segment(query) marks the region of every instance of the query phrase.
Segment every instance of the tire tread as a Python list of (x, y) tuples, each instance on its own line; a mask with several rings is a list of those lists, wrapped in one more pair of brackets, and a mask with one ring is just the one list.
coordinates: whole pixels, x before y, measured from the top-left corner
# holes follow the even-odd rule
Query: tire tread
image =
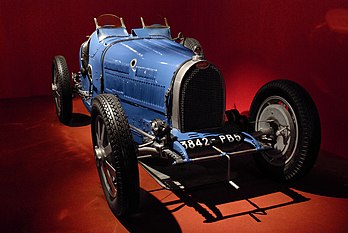
[[(128, 122), (121, 105), (117, 97), (110, 94), (102, 94), (97, 96), (93, 102), (92, 109), (92, 136), (95, 132), (93, 131), (94, 125), (93, 123), (98, 113), (102, 116), (108, 132), (109, 139), (112, 149), (115, 169), (117, 173), (117, 180), (118, 194), (116, 202), (110, 201), (108, 198), (108, 203), (111, 209), (116, 216), (122, 216), (131, 214), (138, 208), (139, 200), (139, 178), (135, 147), (134, 146), (133, 141)], [(104, 191), (105, 195), (109, 195), (105, 191)]]
[(256, 94), (252, 102), (250, 110), (250, 117), (251, 121), (254, 121), (259, 108), (263, 100), (272, 95), (279, 95), (289, 101), (297, 116), (299, 131), (299, 149), (292, 162), (285, 168), (282, 174), (271, 166), (259, 155), (254, 156), (257, 163), (260, 169), (273, 176), (276, 175), (278, 179), (288, 181), (296, 180), (306, 174), (313, 166), (316, 160), (320, 150), (321, 134), (320, 121), (317, 109), (312, 99), (306, 90), (298, 84), (289, 80), (275, 80), (264, 85)]

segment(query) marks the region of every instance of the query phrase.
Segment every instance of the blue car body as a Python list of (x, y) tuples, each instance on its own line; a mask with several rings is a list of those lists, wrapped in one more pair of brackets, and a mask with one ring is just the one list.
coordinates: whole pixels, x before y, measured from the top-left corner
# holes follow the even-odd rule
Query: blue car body
[[(227, 180), (235, 189), (240, 188), (231, 179), (231, 156), (250, 154), (254, 153), (257, 166), (271, 176), (284, 181), (296, 180), (306, 174), (314, 164), (320, 148), (320, 119), (314, 102), (304, 88), (290, 80), (274, 80), (261, 87), (252, 101), (249, 118), (241, 115), (236, 109), (225, 110), (225, 82), (219, 69), (205, 58), (201, 45), (196, 39), (183, 37), (181, 33), (175, 38), (171, 37), (170, 28), (165, 18), (165, 25), (146, 25), (141, 17), (142, 27), (127, 31), (122, 18), (109, 14), (104, 14), (95, 19), (96, 29), (80, 48), (80, 72), (70, 74), (65, 58), (60, 55), (54, 57), (52, 64), (52, 93), (54, 98), (57, 116), (62, 123), (69, 125), (73, 122), (72, 105), (72, 93), (78, 94), (91, 115), (91, 131), (94, 155), (99, 176), (108, 205), (116, 216), (126, 216), (137, 211), (139, 200), (139, 179), (138, 162), (162, 186), (169, 189), (185, 189), (187, 177), (183, 169), (171, 169), (171, 165), (187, 165), (189, 171), (198, 166), (189, 164), (224, 158), (227, 164)], [(203, 163), (198, 170), (203, 173), (201, 169), (208, 171)], [(105, 23), (107, 18), (114, 20)], [(217, 170), (223, 170), (220, 165)]]
[[(193, 52), (187, 48), (169, 39), (169, 29), (163, 31), (155, 30), (164, 34), (156, 33), (156, 36), (151, 36), (151, 29), (137, 29), (133, 30), (133, 34), (129, 35), (125, 29), (121, 28), (112, 29), (104, 28), (95, 31), (91, 36), (89, 48), (89, 63), (93, 70), (92, 97), (96, 96), (100, 93), (108, 93), (117, 95), (122, 102), (132, 102), (141, 108), (135, 110), (143, 113), (135, 115), (148, 115), (149, 119), (165, 119), (166, 108), (164, 98), (166, 92), (170, 86), (172, 80), (167, 77), (172, 77), (179, 66), (193, 57)], [(88, 79), (88, 75), (84, 75), (82, 80), (84, 90), (90, 90), (90, 83)], [(84, 101), (87, 109), (91, 110), (91, 101), (94, 98)], [(124, 105), (126, 112), (132, 111), (130, 106)], [(135, 116), (133, 124), (138, 124), (140, 119)], [(104, 77), (104, 87), (102, 87), (101, 77)], [(134, 67), (130, 66), (132, 61), (135, 62)], [(150, 120), (141, 123), (150, 123)]]
[[(125, 28), (119, 28), (98, 28), (90, 37), (89, 41), (84, 43), (89, 43), (89, 58), (88, 65), (91, 75), (87, 72), (81, 75), (82, 90), (86, 91), (90, 93), (90, 98), (84, 98), (83, 101), (87, 109), (91, 112), (92, 99), (101, 93), (107, 93), (115, 95), (118, 97), (127, 116), (129, 124), (146, 132), (151, 134), (151, 122), (155, 119), (162, 120), (172, 128), (171, 132), (177, 139), (173, 144), (173, 149), (183, 157), (185, 162), (189, 162), (191, 159), (183, 145), (179, 141), (196, 140), (201, 138), (218, 137), (221, 133), (210, 129), (197, 132), (192, 131), (188, 132), (182, 132), (182, 130), (173, 127), (172, 119), (167, 114), (173, 110), (168, 109), (170, 98), (168, 94), (173, 86), (173, 78), (181, 66), (186, 63), (195, 59), (196, 54), (190, 49), (172, 40), (169, 27), (159, 28), (145, 28), (133, 29), (130, 35)], [(243, 141), (259, 151), (263, 147), (250, 135), (244, 132), (243, 134)], [(143, 135), (132, 129), (133, 138), (136, 143), (141, 144), (143, 141)], [(82, 50), (85, 44), (82, 44), (80, 51), (80, 69), (84, 69), (82, 62)], [(206, 62), (205, 58), (199, 58), (199, 61)]]
[[(220, 136), (223, 144), (227, 140), (219, 127), (210, 127), (194, 130), (184, 130), (173, 123), (172, 116), (175, 111), (173, 104), (173, 96), (170, 94), (175, 85), (175, 78), (185, 64), (192, 63), (190, 66), (201, 64), (203, 69), (214, 65), (209, 64), (203, 56), (199, 56), (193, 49), (176, 42), (171, 36), (170, 27), (154, 27), (133, 29), (130, 35), (124, 27), (111, 28), (107, 27), (97, 28), (86, 42), (81, 45), (80, 52), (80, 70), (89, 70), (80, 74), (81, 89), (90, 95), (82, 100), (89, 112), (95, 97), (102, 93), (114, 94), (118, 97), (127, 116), (129, 123), (132, 127), (133, 140), (138, 144), (143, 143), (144, 135), (140, 133), (135, 128), (152, 135), (152, 123), (154, 119), (162, 121), (171, 128), (171, 135), (175, 138), (172, 149), (182, 157), (184, 162), (190, 162), (191, 158), (186, 149), (193, 149), (181, 142), (192, 141), (200, 146), (203, 142), (198, 140)], [(243, 142), (256, 150), (264, 149), (253, 137), (245, 132), (238, 132), (237, 138), (242, 137), (238, 140), (232, 135), (232, 141)], [(220, 126), (224, 126), (225, 100), (225, 90), (223, 78), (219, 93), (221, 97), (219, 113), (222, 122)], [(88, 45), (88, 67), (84, 67), (83, 49)], [(204, 103), (196, 103), (201, 105), (200, 109), (205, 108)], [(221, 157), (226, 154), (220, 153)]]

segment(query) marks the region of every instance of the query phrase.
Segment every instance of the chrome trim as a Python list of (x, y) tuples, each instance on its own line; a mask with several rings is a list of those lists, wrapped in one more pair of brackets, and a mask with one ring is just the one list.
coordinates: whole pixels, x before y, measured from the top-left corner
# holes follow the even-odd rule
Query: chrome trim
[[(176, 129), (182, 130), (180, 126), (181, 126), (180, 117), (180, 96), (181, 84), (184, 77), (188, 70), (193, 66), (200, 62), (205, 61), (204, 57), (200, 56), (193, 56), (193, 58), (182, 65), (176, 73), (173, 78), (174, 82), (172, 86), (172, 116), (172, 124), (173, 128), (178, 128)], [(226, 92), (224, 91), (224, 107), (225, 109), (226, 99)], [(223, 81), (224, 85), (224, 89), (225, 91), (225, 81), (221, 75), (221, 73), (220, 72), (220, 77)], [(224, 118), (221, 119), (222, 125), (224, 122)]]
[(130, 65), (131, 69), (135, 69), (135, 68), (137, 64), (137, 59), (135, 58), (130, 61)]
[(170, 26), (169, 25), (166, 17), (164, 17), (165, 25), (165, 26), (169, 28)]
[(154, 155), (160, 155), (160, 153), (155, 149), (157, 148), (149, 147), (141, 147), (143, 148), (138, 148), (138, 156), (139, 154), (138, 158), (144, 158), (144, 156), (146, 156), (150, 155), (151, 158), (153, 154)]
[(195, 54), (192, 58), (193, 61), (205, 61), (205, 58), (203, 54)]
[(122, 17), (120, 17), (121, 24), (123, 28), (126, 28), (124, 21)]
[(142, 28), (146, 28), (143, 17), (140, 17), (142, 25)]
[(155, 136), (149, 134), (139, 129), (132, 125), (129, 125), (131, 129), (143, 135), (144, 136), (145, 136), (153, 140), (154, 138), (155, 140)]
[(180, 97), (181, 83), (186, 73), (191, 67), (199, 62), (205, 60), (190, 60), (180, 67), (180, 68), (174, 77), (173, 76), (174, 81), (172, 93), (173, 98), (172, 103), (172, 124), (174, 128), (180, 129), (180, 113), (179, 109), (180, 103)]
[(206, 156), (202, 157), (194, 158), (191, 159), (190, 162), (194, 162), (205, 161), (217, 159), (227, 155), (231, 156), (244, 155), (257, 152), (259, 150), (255, 149), (248, 149), (240, 151), (239, 151), (227, 153), (223, 152), (223, 154), (221, 154)]
[(57, 85), (52, 83), (52, 91), (57, 91), (58, 88)]

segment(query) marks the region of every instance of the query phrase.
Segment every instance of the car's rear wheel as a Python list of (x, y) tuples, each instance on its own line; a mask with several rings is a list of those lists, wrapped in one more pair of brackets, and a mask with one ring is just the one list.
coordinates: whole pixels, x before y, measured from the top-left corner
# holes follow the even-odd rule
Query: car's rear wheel
[(52, 94), (54, 98), (56, 110), (56, 113), (60, 121), (64, 124), (69, 124), (70, 120), (72, 116), (72, 90), (70, 80), (70, 76), (67, 64), (65, 58), (62, 56), (57, 56), (53, 58), (52, 67)]
[(321, 135), (320, 122), (318, 112), (314, 103), (309, 94), (300, 85), (288, 80), (275, 80), (264, 85), (256, 94), (251, 105), (250, 112), (250, 118), (252, 122), (256, 122), (253, 130), (258, 131), (267, 129), (271, 129), (274, 133), (271, 137), (263, 139), (268, 139), (272, 145), (274, 149), (254, 155), (254, 157), (259, 168), (276, 179), (286, 181), (296, 180), (306, 174), (312, 167), (318, 155), (320, 147)]
[(94, 99), (92, 106), (92, 122), (91, 126), (92, 134), (92, 138), (98, 172), (102, 186), (108, 205), (116, 216), (123, 216), (131, 214), (138, 208), (139, 200), (139, 178), (136, 152), (130, 131), (129, 125), (120, 103), (116, 96), (108, 94), (101, 94)]

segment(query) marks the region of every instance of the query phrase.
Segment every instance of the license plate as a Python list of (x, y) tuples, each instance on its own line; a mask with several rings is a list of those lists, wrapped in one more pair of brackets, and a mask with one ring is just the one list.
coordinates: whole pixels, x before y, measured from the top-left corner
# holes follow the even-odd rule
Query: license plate
[(180, 141), (180, 143), (187, 151), (187, 149), (191, 149), (207, 147), (215, 145), (220, 145), (230, 143), (237, 143), (242, 141), (244, 137), (240, 134), (235, 134), (237, 133), (233, 134), (223, 134), (218, 136), (212, 137), (206, 137), (193, 139)]

